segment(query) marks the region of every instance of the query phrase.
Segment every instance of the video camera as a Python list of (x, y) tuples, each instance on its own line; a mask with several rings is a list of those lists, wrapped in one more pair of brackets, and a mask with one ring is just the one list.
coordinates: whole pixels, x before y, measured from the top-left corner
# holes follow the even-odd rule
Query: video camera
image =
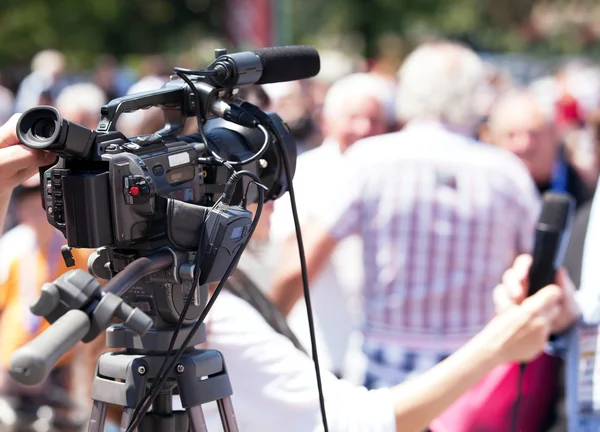
[[(266, 200), (275, 199), (285, 192), (287, 183), (282, 162), (283, 153), (276, 141), (281, 138), (293, 168), (296, 156), (295, 144), (285, 123), (275, 114), (268, 114), (267, 124), (261, 124), (246, 108), (249, 104), (235, 97), (234, 86), (260, 82), (263, 75), (261, 57), (279, 52), (279, 62), (289, 57), (289, 46), (287, 51), (277, 48), (262, 50), (263, 54), (240, 53), (229, 56), (218, 50), (216, 60), (201, 77), (192, 78), (193, 87), (179, 77), (158, 90), (136, 94), (113, 100), (101, 109), (101, 119), (96, 132), (65, 120), (53, 107), (36, 107), (23, 114), (17, 127), (18, 138), (28, 147), (46, 150), (60, 156), (59, 163), (41, 172), (44, 189), (44, 206), (50, 223), (63, 232), (70, 247), (93, 248), (103, 246), (132, 249), (149, 249), (166, 240), (164, 226), (165, 206), (167, 198), (206, 206), (212, 205), (223, 191), (230, 173), (224, 161), (255, 173), (267, 187)], [(153, 107), (163, 107), (166, 123), (165, 129), (149, 135), (128, 138), (114, 129), (120, 114)], [(199, 117), (199, 133), (186, 136), (177, 136), (187, 117)], [(309, 48), (293, 47), (305, 57), (315, 56)], [(243, 188), (239, 185), (237, 199)]]
[[(204, 70), (174, 69), (176, 73), (162, 88), (114, 99), (100, 109), (101, 119), (95, 131), (66, 120), (53, 107), (37, 107), (25, 112), (17, 124), (17, 137), (27, 147), (45, 150), (59, 156), (57, 163), (40, 169), (43, 203), (48, 221), (66, 236), (68, 247), (62, 250), (68, 265), (74, 264), (69, 248), (96, 248), (87, 265), (92, 275), (109, 281), (138, 259), (146, 257), (163, 264), (138, 271), (127, 287), (113, 290), (114, 294), (151, 317), (155, 328), (170, 328), (176, 324), (191, 324), (206, 305), (208, 284), (222, 280), (247, 243), (263, 202), (276, 199), (286, 192), (295, 168), (296, 148), (288, 127), (277, 114), (265, 112), (236, 96), (238, 86), (297, 80), (317, 75), (320, 65), (318, 53), (313, 47), (287, 46), (230, 54), (223, 50), (215, 50), (215, 60)], [(87, 300), (73, 303), (77, 295), (70, 289), (42, 290), (42, 295), (32, 309), (52, 323), (74, 306), (90, 314), (103, 297), (91, 288)], [(121, 114), (152, 107), (163, 108), (165, 127), (149, 135), (127, 137), (115, 129)], [(198, 131), (192, 134), (179, 135), (189, 117), (197, 118)], [(260, 205), (254, 216), (245, 206), (253, 202)], [(88, 342), (102, 330), (98, 329), (83, 339)], [(250, 182), (260, 187), (251, 189)], [(192, 305), (186, 300), (193, 295)]]

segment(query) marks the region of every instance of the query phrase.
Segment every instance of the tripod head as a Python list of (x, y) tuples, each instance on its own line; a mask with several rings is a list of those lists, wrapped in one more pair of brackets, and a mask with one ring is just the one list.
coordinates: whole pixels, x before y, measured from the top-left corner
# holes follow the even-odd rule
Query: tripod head
[(127, 292), (130, 287), (145, 276), (170, 267), (175, 262), (171, 253), (165, 250), (156, 254), (135, 260), (108, 282), (103, 290), (93, 276), (81, 270), (72, 270), (62, 275), (52, 283), (43, 284), (41, 297), (30, 307), (33, 313), (46, 319), (52, 324), (47, 330), (22, 347), (15, 351), (11, 359), (11, 368), (10, 373), (13, 379), (25, 385), (37, 385), (45, 379), (58, 360), (80, 341), (87, 342), (91, 341), (110, 326), (115, 318), (122, 320), (122, 325), (140, 336), (146, 335), (154, 323), (153, 319), (139, 308), (130, 306), (119, 295)]

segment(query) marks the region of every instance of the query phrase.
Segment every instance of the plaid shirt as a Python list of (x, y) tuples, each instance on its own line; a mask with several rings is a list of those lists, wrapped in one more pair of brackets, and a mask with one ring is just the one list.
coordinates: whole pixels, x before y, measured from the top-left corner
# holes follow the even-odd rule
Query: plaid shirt
[[(355, 233), (360, 234), (364, 242), (364, 329), (365, 351), (372, 364), (384, 365), (409, 372), (421, 369), (418, 365), (431, 365), (453, 352), (483, 328), (494, 314), (492, 291), (517, 254), (530, 250), (540, 203), (538, 192), (526, 169), (514, 155), (492, 146), (478, 142), (433, 123), (412, 123), (401, 132), (367, 139), (353, 145), (344, 159), (346, 164), (340, 171), (332, 191), (315, 198), (313, 217), (323, 224), (335, 238), (341, 239)], [(424, 362), (412, 357), (420, 353), (429, 357)]]

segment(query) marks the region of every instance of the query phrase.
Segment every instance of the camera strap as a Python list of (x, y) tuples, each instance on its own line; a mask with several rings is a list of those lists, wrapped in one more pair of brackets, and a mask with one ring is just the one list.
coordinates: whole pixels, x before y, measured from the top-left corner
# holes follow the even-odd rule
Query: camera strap
[(266, 296), (248, 275), (238, 267), (228, 279), (224, 287), (238, 297), (244, 300), (254, 308), (276, 332), (284, 336), (292, 342), (296, 348), (305, 353), (306, 351), (289, 326), (284, 315)]

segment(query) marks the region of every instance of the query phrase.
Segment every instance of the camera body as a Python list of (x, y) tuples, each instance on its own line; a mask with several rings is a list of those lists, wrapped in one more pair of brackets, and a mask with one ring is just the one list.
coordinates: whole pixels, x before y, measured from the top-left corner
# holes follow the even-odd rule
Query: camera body
[(166, 142), (161, 139), (154, 140), (124, 141), (119, 138), (96, 143), (99, 157), (106, 166), (106, 170), (81, 169), (81, 165), (73, 165), (64, 160), (43, 172), (44, 193), (43, 200), (49, 223), (63, 232), (71, 247), (92, 248), (103, 246), (127, 248), (152, 237), (156, 223), (161, 221), (161, 198), (171, 198), (187, 202), (198, 202), (200, 198), (200, 186), (203, 180), (198, 162), (199, 154), (193, 144), (175, 140)]
[[(36, 107), (24, 113), (16, 129), (21, 141), (30, 147), (44, 149), (61, 156), (55, 165), (42, 168), (40, 173), (43, 187), (43, 203), (49, 222), (64, 234), (70, 247), (93, 248), (105, 246), (123, 249), (149, 250), (167, 244), (165, 218), (167, 200), (171, 199), (206, 206), (213, 205), (224, 189), (231, 172), (226, 166), (210, 163), (209, 146), (218, 149), (219, 156), (232, 161), (243, 161), (256, 153), (267, 139), (271, 147), (261, 158), (244, 166), (244, 170), (255, 173), (268, 188), (266, 200), (275, 199), (285, 192), (287, 185), (281, 161), (283, 156), (274, 144), (281, 137), (294, 166), (296, 155), (295, 143), (286, 124), (274, 113), (265, 113), (271, 124), (270, 129), (277, 128), (278, 135), (271, 130), (268, 137), (258, 130), (231, 122), (212, 114), (224, 103), (228, 106), (242, 102), (229, 93), (223, 94), (202, 82), (196, 83), (205, 99), (201, 104), (208, 108), (209, 117), (202, 126), (202, 132), (185, 136), (177, 136), (185, 119), (191, 115), (187, 87), (172, 82), (160, 89), (113, 100), (102, 109), (102, 118), (95, 132), (61, 118), (60, 113), (52, 107)], [(120, 113), (146, 108), (151, 104), (162, 106), (165, 113), (166, 125), (164, 129), (153, 134), (127, 138), (113, 128)], [(240, 200), (249, 180), (242, 178), (236, 190), (236, 201)], [(258, 195), (251, 191), (248, 202), (254, 202)]]

